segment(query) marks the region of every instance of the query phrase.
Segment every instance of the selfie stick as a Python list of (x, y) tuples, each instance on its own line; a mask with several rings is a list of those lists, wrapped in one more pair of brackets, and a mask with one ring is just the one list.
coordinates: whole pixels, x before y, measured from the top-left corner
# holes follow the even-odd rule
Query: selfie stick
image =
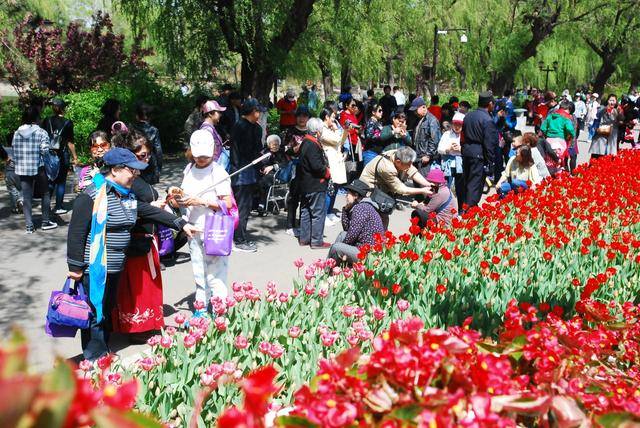
[(201, 196), (205, 193), (213, 189), (224, 181), (229, 180), (233, 176), (237, 174), (250, 167), (254, 166), (259, 163), (267, 159), (271, 156), (271, 153), (266, 153), (260, 157), (229, 175), (223, 179), (215, 183), (199, 193), (197, 196)]

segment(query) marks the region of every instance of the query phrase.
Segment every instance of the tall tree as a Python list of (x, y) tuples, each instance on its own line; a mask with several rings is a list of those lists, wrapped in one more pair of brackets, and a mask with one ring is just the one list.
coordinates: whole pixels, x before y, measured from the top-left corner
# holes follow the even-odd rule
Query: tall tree
[(601, 11), (591, 17), (587, 26), (591, 31), (583, 34), (584, 40), (601, 59), (601, 64), (593, 81), (593, 91), (603, 94), (606, 84), (615, 71), (623, 55), (628, 56), (627, 46), (636, 46), (640, 40), (638, 33), (640, 29), (640, 0), (620, 0), (616, 2), (603, 4)]
[[(133, 25), (139, 28), (149, 26), (158, 39), (174, 70), (185, 70), (184, 66), (200, 61), (208, 65), (212, 65), (224, 58), (229, 51), (239, 55), (241, 63), (241, 88), (245, 95), (250, 94), (264, 102), (268, 100), (270, 90), (279, 68), (299, 37), (305, 30), (316, 0), (188, 0), (177, 2), (168, 0), (159, 2), (154, 0), (120, 0), (121, 7), (131, 17)], [(197, 49), (187, 49), (195, 43)]]

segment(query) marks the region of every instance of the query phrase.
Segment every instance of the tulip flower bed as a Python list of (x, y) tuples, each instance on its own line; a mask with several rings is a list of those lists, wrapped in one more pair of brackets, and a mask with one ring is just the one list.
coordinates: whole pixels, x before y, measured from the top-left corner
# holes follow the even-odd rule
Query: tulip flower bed
[[(176, 326), (167, 328), (162, 336), (151, 338), (152, 353), (127, 372), (141, 381), (138, 409), (158, 416), (161, 420), (181, 424), (194, 416), (201, 426), (209, 426), (224, 407), (241, 402), (237, 381), (259, 366), (272, 365), (279, 371), (277, 402), (285, 404), (292, 403), (294, 391), (313, 377), (319, 361), (356, 345), (365, 353), (373, 351), (372, 338), (389, 328), (392, 320), (417, 315), (429, 328), (462, 325), (471, 317), (471, 327), (488, 336), (496, 338), (510, 301), (527, 302), (558, 319), (575, 315), (575, 307), (596, 318), (597, 301), (634, 302), (640, 290), (639, 272), (640, 252), (640, 152), (634, 151), (598, 160), (589, 167), (580, 167), (576, 176), (564, 176), (500, 201), (492, 199), (481, 208), (469, 211), (449, 229), (410, 227), (409, 233), (397, 237), (389, 233), (378, 238), (376, 245), (361, 248), (361, 261), (351, 269), (338, 267), (331, 261), (319, 260), (306, 267), (299, 260), (300, 278), (290, 294), (277, 292), (273, 283), (262, 294), (251, 284), (234, 283), (232, 293), (226, 300), (212, 300), (213, 317), (186, 320), (181, 314), (175, 318)], [(215, 387), (211, 394), (201, 395), (200, 390)]]
[[(358, 426), (395, 428), (411, 426), (425, 427), (507, 427), (526, 426), (583, 427), (596, 425), (608, 427), (636, 424), (640, 421), (640, 322), (640, 307), (629, 304), (598, 304), (587, 298), (580, 302), (579, 315), (566, 321), (552, 313), (545, 315), (532, 306), (510, 301), (498, 342), (482, 338), (479, 332), (469, 329), (467, 321), (462, 327), (425, 330), (423, 321), (417, 317), (394, 321), (389, 329), (373, 340), (373, 350), (370, 355), (361, 355), (358, 348), (353, 348), (330, 360), (322, 360), (316, 377), (296, 392), (294, 406), (276, 420), (276, 427), (353, 427)], [(247, 376), (250, 388), (243, 384), (246, 397), (243, 408), (231, 407), (219, 418), (219, 427), (243, 426), (262, 427), (270, 395), (278, 388), (272, 383), (276, 371), (271, 367), (264, 367)], [(601, 320), (595, 324), (585, 320)]]

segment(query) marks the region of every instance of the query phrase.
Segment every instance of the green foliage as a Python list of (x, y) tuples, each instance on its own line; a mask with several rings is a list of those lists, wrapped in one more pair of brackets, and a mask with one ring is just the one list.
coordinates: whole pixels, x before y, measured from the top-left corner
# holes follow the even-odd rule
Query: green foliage
[(20, 124), (21, 118), (21, 109), (17, 99), (0, 103), (0, 144), (5, 145), (8, 138), (11, 138), (14, 132)]

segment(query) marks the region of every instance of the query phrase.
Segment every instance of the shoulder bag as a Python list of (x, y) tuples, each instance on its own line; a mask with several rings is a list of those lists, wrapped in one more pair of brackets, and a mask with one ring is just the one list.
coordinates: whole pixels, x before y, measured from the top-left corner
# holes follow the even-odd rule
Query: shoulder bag
[(395, 205), (395, 199), (377, 187), (377, 182), (378, 170), (379, 164), (383, 158), (386, 158), (386, 156), (381, 156), (381, 158), (377, 161), (374, 172), (374, 188), (370, 196), (371, 200), (375, 202), (379, 207), (378, 211), (383, 214), (389, 215), (393, 212)]
[(77, 330), (89, 328), (92, 312), (87, 300), (82, 284), (76, 281), (74, 290), (71, 290), (71, 279), (67, 278), (62, 290), (52, 292), (50, 298), (46, 317), (45, 332), (52, 337), (75, 337)]

